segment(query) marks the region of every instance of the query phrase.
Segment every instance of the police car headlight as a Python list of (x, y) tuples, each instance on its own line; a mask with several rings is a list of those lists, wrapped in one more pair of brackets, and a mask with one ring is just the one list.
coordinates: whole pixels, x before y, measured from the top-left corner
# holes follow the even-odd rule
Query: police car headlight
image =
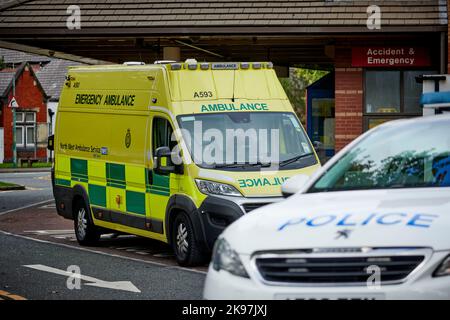
[(225, 239), (219, 238), (216, 242), (214, 246), (212, 260), (212, 266), (215, 271), (225, 270), (234, 275), (242, 277), (249, 278), (249, 277), (237, 253), (233, 250)]
[(447, 256), (436, 271), (435, 270), (434, 276), (438, 277), (439, 276), (446, 276), (450, 275), (450, 255), (448, 256)]
[(198, 179), (195, 179), (197, 186), (201, 192), (205, 194), (216, 195), (237, 196), (242, 196), (240, 192), (234, 187), (230, 185), (211, 181)]

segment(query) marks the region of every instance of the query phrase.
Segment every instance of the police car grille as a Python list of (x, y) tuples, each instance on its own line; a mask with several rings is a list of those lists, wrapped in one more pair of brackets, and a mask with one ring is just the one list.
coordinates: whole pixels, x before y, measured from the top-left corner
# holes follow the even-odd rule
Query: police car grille
[(265, 205), (267, 205), (270, 203), (246, 203), (242, 205), (246, 213), (251, 212), (251, 211), (259, 208)]
[(405, 278), (424, 260), (424, 256), (390, 256), (372, 257), (349, 257), (315, 258), (256, 258), (256, 265), (261, 275), (266, 281), (284, 283), (366, 283), (373, 271), (367, 270), (371, 266), (377, 266), (380, 271), (380, 278), (381, 282), (399, 281)]

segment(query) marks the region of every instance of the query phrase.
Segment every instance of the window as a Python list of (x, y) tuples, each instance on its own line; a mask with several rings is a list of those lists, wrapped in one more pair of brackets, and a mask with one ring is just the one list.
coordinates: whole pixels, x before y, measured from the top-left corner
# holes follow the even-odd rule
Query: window
[(23, 127), (17, 127), (16, 125), (16, 145), (19, 146), (23, 146), (24, 137), (23, 132), (24, 134)]
[(24, 122), (24, 113), (22, 112), (16, 112), (16, 123), (19, 123)]
[(365, 129), (370, 129), (382, 123), (390, 120), (412, 116), (417, 116), (422, 114), (422, 109), (419, 102), (422, 91), (422, 85), (416, 82), (416, 77), (425, 74), (435, 74), (438, 72), (427, 70), (407, 70), (403, 71), (397, 70), (365, 70), (365, 94), (364, 123)]
[(176, 141), (171, 141), (171, 138), (173, 131), (171, 124), (167, 120), (163, 118), (159, 118), (155, 117), (153, 120), (152, 145), (153, 156), (157, 148), (165, 146), (169, 147), (172, 151), (176, 144)]
[(27, 126), (26, 129), (26, 144), (29, 145), (34, 145), (35, 141), (35, 137), (34, 136), (35, 134), (34, 129), (34, 125), (33, 127)]
[[(312, 147), (309, 142), (306, 134), (294, 114), (289, 112), (229, 112), (231, 113), (192, 114), (178, 116), (178, 123), (183, 130), (184, 138), (192, 158), (197, 165), (203, 168), (236, 171), (247, 171), (260, 170), (260, 166), (251, 166), (251, 164), (273, 162), (286, 161), (286, 164), (280, 164), (280, 170), (289, 170), (301, 168), (315, 164), (316, 160), (312, 152)], [(201, 140), (209, 132), (211, 141), (219, 139), (213, 155), (209, 160), (203, 157), (205, 148), (211, 143)], [(272, 137), (272, 133), (277, 133), (279, 137)], [(247, 164), (242, 167), (238, 164)], [(199, 124), (198, 130), (195, 123)], [(195, 136), (201, 133), (201, 137)]]
[(29, 112), (25, 113), (25, 122), (30, 123), (34, 123), (35, 121), (35, 113), (33, 112)]
[(403, 93), (404, 99), (404, 113), (420, 114), (422, 113), (422, 109), (419, 102), (420, 101), (420, 97), (422, 93), (422, 85), (416, 82), (416, 77), (421, 75), (428, 74), (436, 74), (436, 72), (430, 71), (406, 71), (402, 74), (404, 74), (404, 89)]
[(450, 140), (442, 137), (448, 137), (448, 120), (444, 118), (433, 122), (421, 122), (413, 124), (404, 123), (400, 126), (379, 128), (371, 133), (340, 157), (334, 165), (322, 174), (308, 192), (318, 192), (355, 190), (413, 188), (436, 187), (450, 187)]
[(30, 147), (35, 147), (35, 132), (36, 112), (16, 112), (16, 145), (23, 148)]
[(366, 71), (366, 113), (400, 113), (400, 71)]
[(335, 145), (334, 137), (335, 127), (335, 99), (325, 98), (312, 98), (312, 119), (314, 131), (312, 140), (316, 141), (317, 140), (324, 144), (323, 145), (325, 149), (334, 149)]

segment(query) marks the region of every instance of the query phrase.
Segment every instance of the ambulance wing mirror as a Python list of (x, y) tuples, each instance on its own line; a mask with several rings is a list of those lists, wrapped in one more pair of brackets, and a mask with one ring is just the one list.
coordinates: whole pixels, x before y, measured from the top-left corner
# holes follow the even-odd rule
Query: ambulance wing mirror
[(282, 184), (281, 189), (283, 197), (287, 198), (288, 197), (300, 191), (305, 185), (308, 181), (310, 177), (306, 175), (302, 174), (300, 174), (292, 177), (287, 180)]
[(154, 171), (156, 174), (165, 175), (172, 173), (176, 173), (183, 174), (183, 164), (177, 165), (172, 162), (172, 153), (169, 147), (160, 147), (155, 150), (154, 165)]
[(313, 144), (314, 148), (316, 152), (319, 152), (323, 150), (323, 144), (319, 141), (314, 141)]

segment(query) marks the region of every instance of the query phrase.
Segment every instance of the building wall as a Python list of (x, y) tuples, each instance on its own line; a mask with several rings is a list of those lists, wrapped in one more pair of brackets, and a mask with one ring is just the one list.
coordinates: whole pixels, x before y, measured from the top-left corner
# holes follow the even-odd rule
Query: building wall
[[(36, 112), (36, 124), (47, 123), (47, 113), (44, 95), (40, 89), (35, 79), (27, 67), (26, 66), (22, 74), (16, 82), (16, 92), (15, 96), (19, 106), (18, 112), (26, 110)], [(3, 112), (4, 142), (4, 162), (11, 162), (13, 157), (12, 146), (13, 135), (12, 134), (12, 112), (10, 108), (4, 107)], [(34, 148), (24, 151), (17, 152), (17, 158), (34, 158)], [(36, 157), (43, 161), (46, 161), (47, 153), (46, 148), (42, 147), (37, 149)], [(7, 101), (10, 101), (13, 95), (12, 89), (8, 96)]]
[(363, 72), (362, 68), (351, 68), (351, 48), (336, 48), (335, 57), (335, 144), (335, 150), (338, 151), (353, 140), (363, 133)]

